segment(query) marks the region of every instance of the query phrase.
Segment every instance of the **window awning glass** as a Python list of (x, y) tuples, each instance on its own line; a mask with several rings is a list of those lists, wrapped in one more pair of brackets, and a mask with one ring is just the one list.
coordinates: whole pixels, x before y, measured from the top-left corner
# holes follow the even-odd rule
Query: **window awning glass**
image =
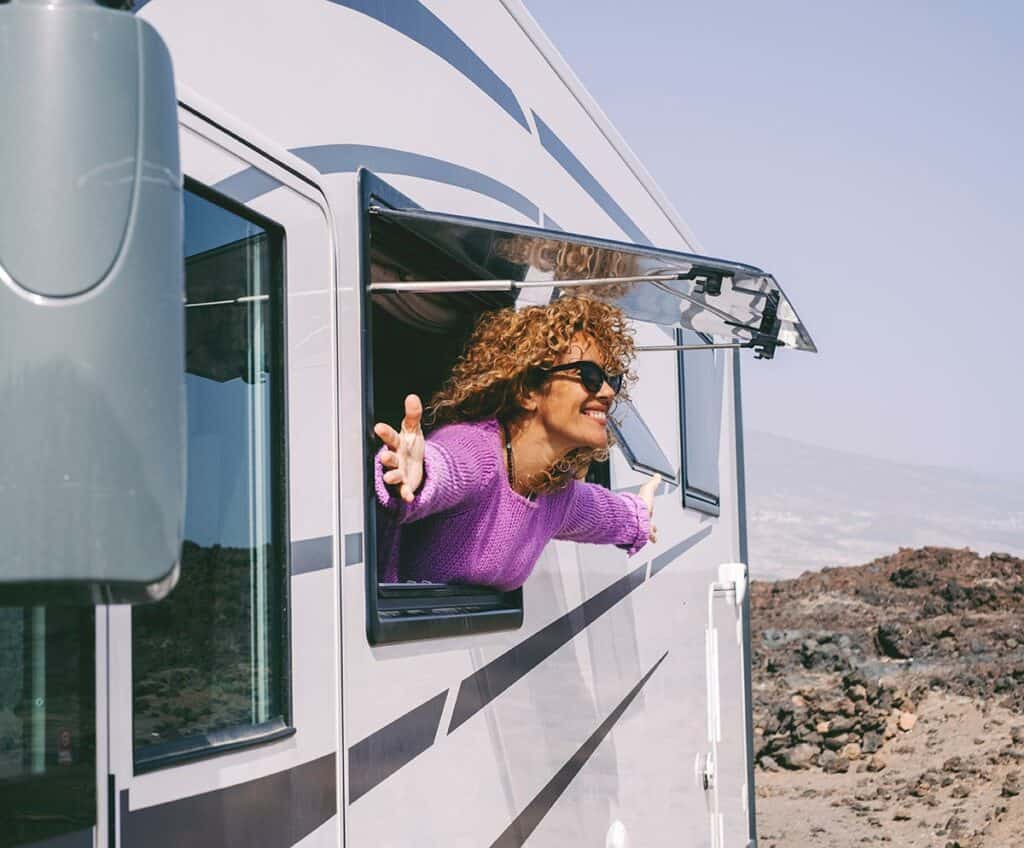
[[(549, 230), (413, 209), (395, 209), (373, 204), (368, 207), (372, 240), (374, 227), (395, 226), (444, 253), (472, 272), (469, 278), (455, 280), (375, 279), (371, 271), (370, 292), (381, 293), (508, 292), (535, 295), (527, 299), (536, 302), (536, 289), (553, 298), (579, 289), (616, 305), (634, 320), (693, 330), (713, 337), (717, 345), (753, 348), (759, 357), (771, 359), (777, 347), (816, 352), (817, 348), (774, 276), (756, 267), (732, 261)], [(656, 349), (677, 350), (675, 345), (664, 345)]]

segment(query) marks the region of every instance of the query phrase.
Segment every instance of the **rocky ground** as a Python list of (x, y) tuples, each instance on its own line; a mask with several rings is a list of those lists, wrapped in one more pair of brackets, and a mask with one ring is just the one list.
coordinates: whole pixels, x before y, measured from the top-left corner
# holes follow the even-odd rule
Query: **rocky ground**
[(905, 549), (862, 566), (830, 569), (785, 581), (751, 584), (759, 836), (763, 848), (816, 845), (832, 848), (879, 843), (946, 848), (1012, 848), (1024, 844), (1024, 560), (998, 553), (981, 558), (969, 550)]

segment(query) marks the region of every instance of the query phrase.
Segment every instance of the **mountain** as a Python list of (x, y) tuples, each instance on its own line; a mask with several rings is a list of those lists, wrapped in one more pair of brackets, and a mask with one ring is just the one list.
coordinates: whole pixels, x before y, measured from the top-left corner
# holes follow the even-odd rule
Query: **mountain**
[(1024, 557), (1024, 477), (995, 475), (950, 468), (912, 465), (821, 447), (758, 431), (746, 431), (745, 438), (749, 545), (752, 577), (759, 579), (791, 578), (807, 570), (862, 563), (904, 547), (940, 546), (956, 548), (968, 547), (984, 555), (995, 550)]

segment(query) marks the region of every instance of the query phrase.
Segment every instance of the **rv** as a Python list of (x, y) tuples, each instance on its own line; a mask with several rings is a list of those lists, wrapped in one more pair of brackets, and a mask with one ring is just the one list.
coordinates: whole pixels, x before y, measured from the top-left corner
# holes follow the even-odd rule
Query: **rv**
[[(12, 369), (0, 360), (0, 423), (18, 424), (10, 402), (23, 377), (44, 398), (21, 431), (37, 449), (0, 456), (0, 503), (10, 531), (38, 561), (5, 542), (0, 565), (45, 570), (51, 591), (43, 597), (0, 593), (0, 845), (57, 848), (209, 846), (677, 846), (739, 848), (756, 845), (740, 362), (768, 368), (777, 348), (815, 350), (810, 337), (773, 277), (752, 264), (706, 257), (682, 220), (519, 0), (296, 0), (281, 2), (149, 0), (123, 12), (143, 38), (163, 40), (172, 61), (181, 180), (172, 187), (183, 210), (184, 310), (122, 305), (96, 344), (128, 346), (89, 372), (108, 413), (85, 428), (51, 425), (65, 400), (58, 352)], [(635, 388), (614, 413), (618, 446), (590, 478), (617, 491), (635, 491), (655, 472), (665, 478), (656, 499), (658, 539), (631, 558), (616, 548), (553, 541), (521, 590), (382, 581), (373, 490), (374, 421), (398, 422), (405, 392), (428, 395), (442, 383), (472, 322), (486, 309), (536, 303), (580, 291), (615, 301), (630, 317), (638, 346)], [(143, 591), (118, 593), (131, 581), (61, 595), (64, 548), (53, 545), (54, 527), (86, 494), (68, 463), (101, 456), (185, 496), (172, 564), (162, 524), (133, 499), (78, 549), (152, 563)], [(102, 297), (26, 289), (0, 233), (0, 336), (46, 339), (32, 324), (69, 313), (55, 351), (76, 349), (75, 308), (101, 309)], [(154, 350), (184, 331), (183, 384), (162, 373), (142, 380)], [(59, 507), (40, 515), (18, 512), (19, 492), (41, 479), (60, 493)], [(158, 436), (141, 443), (120, 431), (148, 414)], [(567, 250), (595, 258), (583, 272), (559, 265)], [(0, 34), (6, 15), (44, 5), (18, 0), (0, 8)], [(5, 188), (0, 219), (12, 227), (18, 212)], [(149, 415), (183, 392), (183, 414)], [(138, 189), (165, 178), (148, 159)], [(0, 340), (0, 359), (27, 354)], [(51, 143), (50, 152), (83, 143), (69, 136)], [(139, 254), (158, 280), (158, 254)], [(51, 241), (39, 263), (65, 251)], [(31, 47), (45, 67), (46, 39)], [(51, 16), (83, 4), (55, 2)]]

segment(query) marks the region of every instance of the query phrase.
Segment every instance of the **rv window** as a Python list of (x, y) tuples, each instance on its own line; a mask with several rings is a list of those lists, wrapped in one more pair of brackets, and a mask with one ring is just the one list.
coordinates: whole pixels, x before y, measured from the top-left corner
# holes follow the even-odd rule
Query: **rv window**
[(136, 771), (287, 733), (286, 586), (283, 430), (284, 398), (282, 229), (190, 182), (185, 197), (186, 339), (186, 386), (188, 406), (188, 483), (181, 579), (165, 601), (133, 609), (133, 730)]
[[(364, 315), (367, 457), (366, 489), (368, 546), (366, 559), (368, 635), (373, 644), (489, 631), (519, 627), (522, 622), (522, 591), (503, 592), (487, 588), (411, 582), (381, 583), (391, 529), (386, 516), (377, 504), (373, 489), (373, 461), (380, 444), (372, 432), (373, 423), (380, 420), (397, 427), (402, 417), (404, 396), (415, 392), (426, 402), (444, 382), (480, 312), (513, 304), (509, 293), (474, 293), (443, 294), (378, 293), (364, 299)], [(407, 230), (368, 215), (364, 232), (364, 273), (376, 280), (418, 278), (463, 279), (468, 269), (410, 235)], [(366, 172), (362, 178), (364, 210), (369, 203), (407, 207), (415, 204)]]
[(668, 482), (674, 482), (675, 472), (670, 461), (631, 401), (623, 399), (616, 402), (610, 418), (618, 445), (631, 468), (650, 474), (658, 473)]
[[(714, 515), (719, 515), (719, 447), (721, 431), (725, 352), (721, 350), (701, 350), (679, 352), (679, 371), (683, 489), (684, 506)], [(676, 330), (677, 344), (701, 344), (712, 342), (709, 337), (687, 330)]]
[(0, 607), (0, 846), (20, 846), (65, 843), (56, 837), (76, 833), (67, 844), (91, 843), (90, 832), (96, 821), (95, 655), (95, 616), (93, 608), (39, 607)]

